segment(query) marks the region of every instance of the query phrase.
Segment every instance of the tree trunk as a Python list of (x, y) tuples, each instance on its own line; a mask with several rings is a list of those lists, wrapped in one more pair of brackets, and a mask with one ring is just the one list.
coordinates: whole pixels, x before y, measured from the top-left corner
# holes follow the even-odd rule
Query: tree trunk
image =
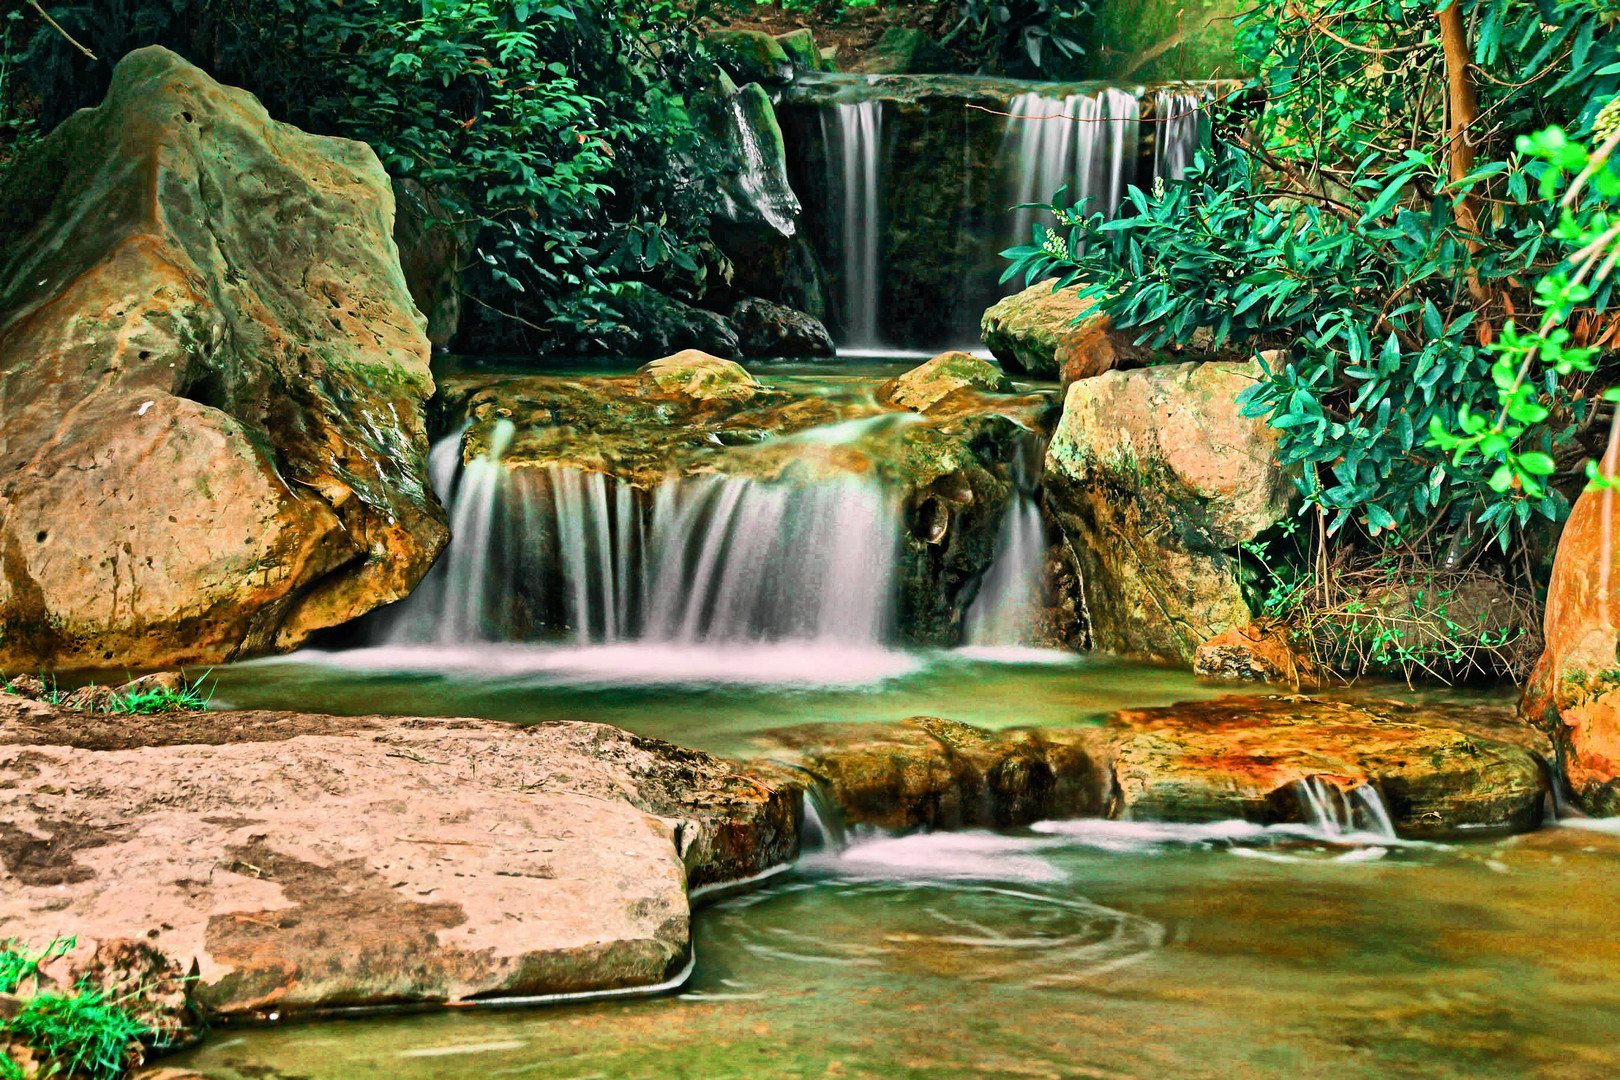
[[(1449, 119), (1448, 148), (1449, 179), (1454, 183), (1467, 176), (1474, 169), (1475, 149), (1469, 141), (1471, 128), (1478, 118), (1477, 95), (1469, 67), (1471, 54), (1460, 0), (1451, 0), (1436, 16), (1441, 36), (1448, 83), (1448, 115)], [(1456, 199), (1456, 216), (1465, 229), (1472, 231), (1476, 228), (1478, 200), (1471, 194), (1459, 194)]]

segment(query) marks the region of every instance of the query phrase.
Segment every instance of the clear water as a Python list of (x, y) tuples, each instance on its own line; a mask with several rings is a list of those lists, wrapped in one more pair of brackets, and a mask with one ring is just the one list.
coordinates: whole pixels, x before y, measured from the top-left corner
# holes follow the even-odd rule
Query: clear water
[(1620, 1074), (1620, 889), (1620, 836), (1567, 826), (1492, 844), (1358, 846), (1243, 826), (1178, 827), (1091, 822), (1003, 836), (983, 832), (870, 841), (808, 860), (789, 878), (705, 909), (696, 922), (697, 971), (685, 992), (661, 999), (526, 1011), (439, 1014), (224, 1032), (180, 1062), (221, 1080), (446, 1080), (459, 1077), (614, 1078), (1030, 1077), (1123, 1080), (1255, 1080), (1431, 1078), (1435, 1080), (1606, 1080)]

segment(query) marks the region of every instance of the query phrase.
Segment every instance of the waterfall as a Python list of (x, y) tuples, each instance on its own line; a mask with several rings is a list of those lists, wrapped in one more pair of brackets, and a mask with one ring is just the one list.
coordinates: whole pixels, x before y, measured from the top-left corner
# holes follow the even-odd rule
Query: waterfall
[[(859, 347), (879, 344), (880, 247), (881, 243), (880, 183), (882, 123), (882, 102), (873, 101), (833, 106), (823, 112), (823, 143), (828, 149), (829, 187), (841, 195), (840, 253), (842, 270), (844, 342)], [(825, 131), (829, 119), (834, 131)]]
[[(1071, 206), (1086, 199), (1086, 213), (1100, 211), (1111, 217), (1122, 201), (1127, 187), (1135, 181), (1140, 145), (1140, 101), (1134, 94), (1110, 87), (1094, 95), (1047, 96), (1034, 91), (1014, 97), (1002, 145), (1001, 168), (1010, 181), (1009, 205), (1049, 202), (1060, 187), (1068, 186), (1063, 202)], [(1013, 246), (1030, 243), (1035, 225), (1050, 223), (1050, 216), (1032, 208), (1013, 212), (1009, 231)]]
[[(649, 494), (605, 474), (566, 467), (508, 469), (499, 463), (499, 446), (463, 467), (449, 495), (453, 541), (419, 590), (390, 613), (381, 635), (388, 644), (450, 644), (486, 641), (560, 640), (582, 645), (644, 641), (677, 644), (796, 642), (875, 646), (889, 636), (902, 523), (897, 504), (874, 479), (853, 477), (793, 484), (726, 475), (671, 478)], [(435, 456), (459, 445), (460, 435), (434, 446)]]
[(1208, 100), (1208, 94), (1179, 91), (1161, 90), (1156, 93), (1155, 104), (1156, 128), (1154, 177), (1171, 181), (1183, 179), (1201, 143), (1202, 135), (1200, 107)]
[(1302, 812), (1309, 827), (1329, 838), (1340, 839), (1351, 836), (1370, 837), (1380, 840), (1395, 841), (1396, 836), (1391, 817), (1380, 792), (1371, 784), (1362, 784), (1346, 791), (1319, 776), (1310, 776), (1295, 784)]
[(1044, 564), (1046, 543), (1035, 483), (1045, 449), (1032, 441), (1013, 462), (1014, 492), (999, 526), (992, 563), (964, 619), (964, 642), (971, 647), (1013, 647), (1033, 645), (1044, 593)]

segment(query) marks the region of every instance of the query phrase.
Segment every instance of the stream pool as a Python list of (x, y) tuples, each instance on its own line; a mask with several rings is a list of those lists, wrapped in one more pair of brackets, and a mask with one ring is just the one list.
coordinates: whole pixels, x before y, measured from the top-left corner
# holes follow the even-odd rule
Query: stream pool
[[(666, 997), (525, 1010), (459, 1011), (225, 1030), (173, 1061), (221, 1080), (534, 1078), (1029, 1077), (1170, 1080), (1201, 1078), (1613, 1078), (1620, 1063), (1620, 823), (1569, 822), (1516, 838), (1443, 845), (1327, 837), (1302, 828), (1083, 821), (1045, 823), (1017, 832), (857, 837), (846, 849), (817, 851), (756, 890), (712, 901), (695, 916), (696, 970), (684, 991)], [(385, 648), (299, 655), (219, 669), (216, 706), (480, 716), (516, 721), (589, 718), (724, 754), (747, 750), (752, 736), (782, 724), (936, 714), (985, 725), (1082, 723), (1107, 711), (1233, 692), (1176, 670), (1054, 653), (668, 649), (649, 645), (584, 648), (482, 645), (466, 650)]]

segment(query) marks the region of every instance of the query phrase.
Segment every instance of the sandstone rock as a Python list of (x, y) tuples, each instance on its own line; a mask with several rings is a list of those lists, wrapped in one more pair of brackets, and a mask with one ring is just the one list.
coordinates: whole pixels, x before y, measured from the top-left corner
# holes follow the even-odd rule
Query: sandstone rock
[(1557, 748), (1558, 762), (1572, 799), (1586, 813), (1602, 816), (1620, 815), (1620, 620), (1620, 563), (1613, 537), (1620, 537), (1620, 500), (1613, 490), (1584, 491), (1576, 501), (1561, 534), (1548, 589), (1544, 622), (1545, 648), (1528, 683), (1521, 707), (1525, 716), (1549, 732)]
[(835, 351), (831, 336), (821, 322), (804, 312), (757, 298), (740, 300), (731, 310), (730, 319), (739, 334), (742, 353), (747, 357), (780, 357), (795, 358), (833, 355)]
[[(31, 945), (76, 934), (75, 966), (112, 941), (140, 941), (164, 964), (198, 972), (193, 999), (217, 1016), (283, 1014), (367, 1004), (423, 1004), (655, 985), (679, 974), (690, 956), (687, 888), (748, 877), (793, 857), (798, 803), (713, 758), (595, 724), (553, 723), (524, 728), (470, 720), (311, 717), (294, 714), (192, 714), (132, 735), (130, 725), (54, 710), (49, 718), (19, 716), (0, 702), (0, 925)], [(147, 743), (130, 749), (99, 749), (110, 737)]]
[[(1057, 378), (1060, 373), (1059, 349), (1075, 330), (1075, 322), (1091, 308), (1091, 300), (1081, 300), (1074, 288), (1053, 292), (1054, 280), (1048, 279), (1003, 299), (986, 310), (981, 321), (981, 337), (998, 361), (1010, 370), (1042, 378)], [(1083, 339), (1076, 338), (1070, 343), (1077, 355), (1082, 348)]]
[(396, 209), (393, 236), (398, 249), (402, 271), (412, 299), (427, 321), (426, 334), (434, 345), (448, 347), (459, 328), (462, 308), (461, 275), (470, 258), (472, 239), (466, 228), (450, 223), (450, 213), (433, 193), (414, 179), (393, 179)]
[(959, 70), (955, 58), (949, 51), (920, 30), (901, 27), (890, 27), (885, 29), (879, 39), (855, 66), (854, 70), (867, 74), (924, 74), (947, 73)]
[(1297, 495), (1287, 472), (1274, 464), (1276, 436), (1263, 420), (1241, 417), (1235, 398), (1260, 375), (1256, 364), (1205, 363), (1161, 366), (1128, 372), (1111, 372), (1069, 386), (1063, 416), (1049, 446), (1045, 470), (1047, 506), (1059, 522), (1080, 572), (1096, 648), (1186, 663), (1203, 641), (1251, 621), (1239, 580), (1239, 548), (1291, 514)]
[(398, 265), (389, 182), (371, 150), (358, 142), (311, 136), (271, 120), (251, 95), (220, 86), (171, 53), (149, 47), (120, 62), (103, 106), (75, 114), (21, 159), (0, 200), (0, 596), (0, 667), (163, 667), (291, 648), (319, 630), (406, 595), (431, 564), (447, 537), (443, 515), (426, 484), (422, 401), (432, 392), (426, 337)]
[(1523, 831), (1539, 825), (1547, 783), (1541, 759), (1516, 741), (1459, 730), (1442, 711), (1399, 704), (1237, 696), (1115, 714), (1112, 759), (1114, 791), (1110, 817), (1190, 821), (1241, 819), (1262, 823), (1308, 820), (1301, 784), (1312, 777), (1346, 794), (1367, 783), (1377, 787), (1400, 836), (1443, 836), (1482, 830)]
[(740, 84), (752, 83), (781, 84), (792, 81), (794, 73), (793, 62), (778, 40), (763, 32), (743, 29), (719, 29), (708, 32), (707, 42), (712, 53), (723, 68)]
[(1316, 683), (1317, 673), (1309, 657), (1295, 645), (1285, 627), (1264, 621), (1224, 631), (1199, 646), (1193, 657), (1193, 670), (1198, 676), (1291, 684), (1296, 687)]
[(696, 402), (731, 402), (746, 401), (756, 396), (763, 388), (746, 369), (737, 363), (690, 349), (651, 362), (638, 369), (638, 373), (648, 378), (665, 393)]
[(66, 708), (90, 712), (111, 712), (118, 701), (115, 691), (110, 687), (98, 685), (87, 685), (69, 693), (61, 700), (61, 704)]
[(925, 413), (956, 391), (967, 389), (992, 393), (1011, 393), (1014, 389), (1010, 381), (995, 365), (965, 352), (948, 352), (940, 355), (880, 386), (877, 391), (878, 399), (913, 411)]

